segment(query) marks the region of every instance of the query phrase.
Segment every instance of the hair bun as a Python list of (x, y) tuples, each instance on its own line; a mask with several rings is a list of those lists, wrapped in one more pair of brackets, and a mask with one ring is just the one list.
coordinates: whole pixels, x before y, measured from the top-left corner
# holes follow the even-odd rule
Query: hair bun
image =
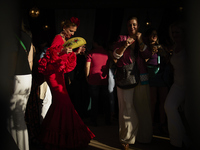
[(63, 27), (65, 25), (66, 21), (67, 20), (63, 20), (62, 22), (61, 20), (61, 27)]

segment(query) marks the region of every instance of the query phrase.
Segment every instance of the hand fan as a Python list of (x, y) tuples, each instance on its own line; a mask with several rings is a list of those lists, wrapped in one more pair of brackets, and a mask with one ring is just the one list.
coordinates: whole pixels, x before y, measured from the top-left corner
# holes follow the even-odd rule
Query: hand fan
[(80, 37), (73, 37), (75, 38), (71, 38), (66, 41), (63, 45), (65, 47), (71, 47), (73, 49), (77, 48), (86, 44), (86, 40), (84, 38)]

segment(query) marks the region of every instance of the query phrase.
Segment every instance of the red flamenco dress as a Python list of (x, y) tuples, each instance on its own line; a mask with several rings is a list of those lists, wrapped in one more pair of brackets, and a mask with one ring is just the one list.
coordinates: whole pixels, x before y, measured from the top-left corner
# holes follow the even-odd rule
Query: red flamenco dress
[(41, 130), (41, 134), (40, 139), (45, 145), (47, 149), (65, 149), (82, 148), (87, 147), (91, 139), (95, 137), (95, 136), (90, 130), (84, 123), (81, 119), (74, 107), (71, 101), (66, 88), (65, 84), (64, 73), (70, 72), (75, 68), (76, 64), (76, 55), (74, 52), (67, 54), (60, 51), (63, 47), (64, 41), (60, 35), (56, 35), (52, 43), (51, 47), (47, 49), (45, 56), (39, 60), (39, 65), (38, 70), (45, 75), (45, 79), (50, 87), (52, 95), (52, 103), (43, 121)]

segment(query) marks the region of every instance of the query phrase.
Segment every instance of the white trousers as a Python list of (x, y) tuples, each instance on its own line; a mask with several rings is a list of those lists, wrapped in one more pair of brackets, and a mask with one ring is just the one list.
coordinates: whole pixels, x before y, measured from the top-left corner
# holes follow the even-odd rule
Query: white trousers
[(178, 111), (179, 106), (184, 102), (186, 94), (185, 93), (186, 91), (184, 87), (179, 86), (175, 84), (174, 83), (171, 87), (165, 102), (165, 104), (164, 106), (168, 120), (168, 129), (169, 133), (170, 141), (171, 144), (178, 147), (182, 147), (182, 144), (184, 140), (186, 137), (186, 133), (185, 128), (182, 121), (181, 117)]
[(117, 90), (119, 109), (119, 136), (120, 142), (125, 143), (134, 144), (136, 139), (139, 142), (143, 143), (147, 143), (151, 142), (152, 136), (152, 123), (150, 105), (149, 86), (147, 85), (142, 85), (138, 84), (135, 88), (127, 89), (122, 89), (118, 87), (117, 86)]
[(14, 78), (14, 92), (10, 100), (10, 114), (8, 119), (7, 120), (7, 128), (17, 145), (20, 150), (29, 150), (29, 144), (27, 127), (24, 118), (26, 106), (29, 96), (31, 90), (32, 80), (32, 75), (30, 74), (26, 75), (16, 75)]
[(135, 108), (133, 104), (134, 92), (134, 88), (128, 89), (122, 89), (118, 87), (117, 86), (117, 91), (119, 110), (119, 139), (121, 143), (135, 144), (136, 137), (138, 130), (138, 119)]

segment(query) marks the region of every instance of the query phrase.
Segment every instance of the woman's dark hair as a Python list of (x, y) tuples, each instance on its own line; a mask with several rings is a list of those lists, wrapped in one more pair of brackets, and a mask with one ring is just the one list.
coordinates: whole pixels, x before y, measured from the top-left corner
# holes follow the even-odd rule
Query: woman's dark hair
[(138, 21), (137, 22), (139, 26), (139, 21), (137, 17), (135, 16), (129, 16), (127, 20), (127, 22), (134, 19), (134, 20)]
[(71, 26), (78, 26), (74, 23), (73, 23), (69, 20), (65, 20), (61, 22), (61, 27), (63, 28), (67, 28)]
[(29, 15), (27, 12), (29, 10), (25, 9), (21, 9), (20, 11), (21, 21), (21, 30), (25, 32), (31, 36), (32, 38), (31, 28), (30, 24)]
[[(147, 29), (144, 35), (144, 40), (145, 38), (146, 42), (149, 42), (149, 36), (153, 33), (151, 32), (156, 31), (157, 33), (157, 29), (155, 27), (151, 27)], [(159, 38), (157, 37), (156, 45), (157, 44), (159, 44)]]
[(63, 28), (67, 28), (71, 26), (77, 26), (78, 27), (80, 23), (80, 20), (79, 19), (75, 17), (71, 17), (70, 19), (65, 20), (61, 22), (61, 27)]
[(144, 35), (145, 37), (149, 37), (153, 31), (157, 31), (157, 29), (153, 27), (151, 27), (147, 29)]

